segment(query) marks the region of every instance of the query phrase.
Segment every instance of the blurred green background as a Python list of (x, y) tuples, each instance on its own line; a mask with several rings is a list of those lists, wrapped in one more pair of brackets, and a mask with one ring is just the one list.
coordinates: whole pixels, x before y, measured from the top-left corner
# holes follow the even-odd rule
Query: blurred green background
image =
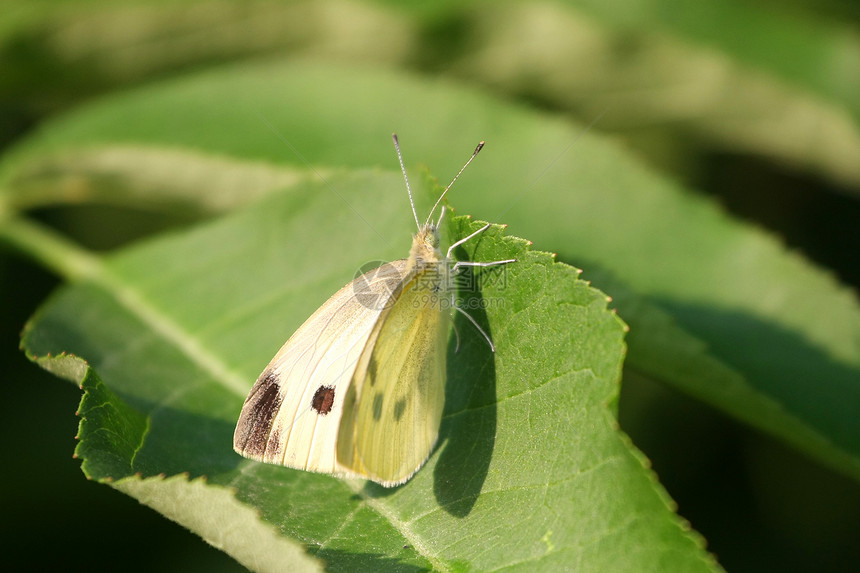
[[(16, 143), (48, 120), (100, 96), (213, 67), (277, 56), (312, 56), (335, 61), (369, 63), (452, 79), (528, 105), (566, 115), (607, 134), (687, 187), (713, 196), (738, 219), (767, 230), (856, 291), (860, 280), (860, 10), (850, 1), (725, 1), (428, 3), (362, 2), (89, 1), (40, 2), (7, 0), (0, 12), (0, 151)], [(860, 490), (857, 483), (669, 388), (626, 372), (620, 402), (621, 426), (647, 455), (684, 517), (708, 540), (709, 548), (727, 570), (844, 571), (860, 560)], [(184, 530), (115, 490), (85, 480), (72, 456), (79, 390), (30, 364), (18, 349), (19, 329), (58, 283), (56, 277), (5, 249), (0, 254), (2, 401), (2, 433), (8, 445), (0, 501), (7, 562), (15, 569), (239, 570), (238, 564)], [(98, 207), (67, 207), (36, 210), (32, 215), (95, 250), (107, 250), (167, 228), (190, 223), (192, 217)], [(110, 233), (91, 221), (114, 219)]]

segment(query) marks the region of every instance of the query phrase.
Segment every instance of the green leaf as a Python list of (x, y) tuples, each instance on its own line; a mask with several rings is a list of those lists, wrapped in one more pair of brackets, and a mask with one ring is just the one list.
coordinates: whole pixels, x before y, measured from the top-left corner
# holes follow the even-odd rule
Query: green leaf
[[(607, 297), (577, 278), (578, 272), (494, 228), (461, 248), (470, 260), (518, 259), (502, 277), (484, 282), (481, 294), (487, 308), (471, 312), (491, 335), (498, 349), (494, 355), (468, 321), (459, 319), (460, 349), (451, 340), (445, 414), (438, 447), (425, 467), (407, 485), (393, 490), (244, 460), (232, 451), (232, 431), (245, 394), (260, 370), (291, 332), (365, 261), (406, 255), (412, 226), (399, 174), (358, 173), (297, 186), (207, 225), (141, 244), (104, 259), (79, 282), (59, 290), (28, 327), (23, 342), (30, 355), (51, 363), (48, 355), (66, 351), (87, 359), (79, 450), (87, 476), (111, 483), (176, 520), (254, 568), (288, 568), (291, 546), (284, 550), (268, 528), (304, 545), (331, 570), (451, 570), (513, 568), (551, 571), (575, 562), (585, 569), (638, 570), (642, 569), (712, 570), (718, 567), (701, 548), (702, 542), (674, 513), (669, 499), (620, 432), (612, 414), (623, 355), (623, 325), (607, 307)], [(462, 237), (480, 225), (462, 216), (454, 221), (454, 235)], [(259, 511), (263, 524), (247, 518), (246, 505)], [(250, 545), (259, 530), (264, 542), (253, 552)], [(228, 487), (242, 505), (229, 500)]]
[(204, 215), (231, 209), (257, 200), (274, 190), (294, 185), (304, 179), (319, 176), (285, 166), (279, 167), (261, 162), (253, 163), (174, 149), (160, 149), (144, 146), (113, 145), (109, 147), (72, 150), (29, 164), (7, 186), (15, 192), (7, 197), (6, 209), (23, 210), (60, 204), (104, 204), (122, 207), (134, 206), (169, 213), (177, 210)]
[(185, 476), (175, 476), (170, 478), (156, 477), (144, 479), (135, 476), (119, 480), (114, 487), (158, 511), (166, 517), (182, 524), (201, 535), (205, 540), (218, 549), (225, 550), (239, 562), (254, 571), (282, 571), (286, 569), (300, 573), (324, 570), (322, 564), (307, 555), (301, 545), (280, 535), (274, 527), (260, 520), (255, 510), (236, 500), (233, 490), (208, 483), (202, 478), (189, 481)]
[[(312, 61), (231, 68), (129, 93), (103, 102), (54, 124), (7, 156), (0, 168), (0, 206), (13, 211), (20, 205), (69, 200), (70, 194), (50, 181), (75, 180), (75, 190), (85, 195), (109, 176), (116, 202), (137, 202), (139, 180), (159, 180), (155, 174), (166, 165), (177, 166), (177, 178), (193, 180), (184, 199), (207, 207), (207, 189), (218, 184), (221, 174), (266, 171), (263, 162), (278, 164), (269, 171), (291, 173), (308, 168), (288, 147), (293, 146), (324, 178), (333, 166), (396, 166), (387, 134), (395, 127), (401, 136), (408, 165), (417, 160), (433, 166), (434, 173), (455, 173), (463, 159), (451, 149), (471, 150), (478, 139), (487, 139), (487, 148), (454, 189), (455, 204), (494, 222), (509, 222), (515, 232), (562, 253), (563, 259), (586, 269), (586, 277), (612, 277), (603, 290), (618, 296), (620, 313), (634, 327), (629, 366), (649, 377), (669, 383), (775, 435), (849, 475), (860, 477), (860, 419), (854, 413), (860, 401), (860, 308), (855, 295), (796, 254), (787, 252), (773, 237), (727, 218), (717, 207), (653, 173), (608, 142), (589, 135), (579, 140), (582, 130), (554, 116), (527, 111), (470, 90), (375, 69), (331, 66)], [(248, 183), (255, 197), (289, 182), (272, 176), (270, 184)], [(148, 162), (133, 165), (133, 149), (149, 146)], [(364, 216), (380, 207), (361, 200), (352, 203)], [(96, 158), (113, 154), (124, 159), (104, 169)], [(242, 204), (243, 184), (237, 180), (232, 204)], [(307, 222), (306, 236), (313, 236), (318, 222)], [(182, 172), (202, 173), (195, 179)], [(650, 320), (662, 313), (668, 320)], [(61, 176), (44, 177), (55, 169)]]
[(284, 2), (250, 1), (232, 5), (210, 0), (129, 0), (113, 4), (90, 0), (42, 3), (30, 0), (7, 0), (6, 19), (0, 19), (0, 50), (5, 60), (0, 85), (12, 105), (40, 114), (91, 94), (204, 65), (255, 58), (261, 55), (315, 55), (346, 63), (360, 61), (437, 71), (589, 118), (602, 114), (600, 127), (622, 133), (654, 161), (684, 173), (710, 148), (763, 156), (842, 182), (851, 193), (860, 188), (860, 86), (855, 78), (860, 59), (860, 35), (850, 21), (827, 14), (818, 3), (809, 8), (801, 2), (765, 6), (734, 0), (701, 0), (695, 3), (661, 0), (643, 2), (576, 0), (555, 3), (499, 2), (464, 3), (441, 0), (413, 3), (375, 1), (353, 2)]
[(4, 71), (0, 78), (1, 103), (36, 114), (68, 107), (70, 103), (118, 87), (226, 61), (257, 58), (261, 55), (296, 52), (379, 62), (400, 61), (405, 47), (414, 41), (408, 20), (395, 11), (384, 10), (372, 2), (272, 2), (256, 0), (230, 4), (215, 0), (123, 0), (115, 3), (101, 0), (4, 0), (4, 11), (0, 20), (0, 53), (3, 57)]
[[(85, 392), (78, 411), (81, 421), (77, 437), (80, 441), (75, 451), (75, 457), (83, 459), (82, 468), (84, 473), (91, 477), (100, 474), (104, 476), (127, 476), (133, 474), (137, 454), (146, 441), (149, 428), (149, 419), (120, 399), (103, 384), (94, 369), (88, 368), (80, 386)], [(51, 359), (42, 358), (41, 361), (50, 363)]]
[(860, 86), (855, 80), (860, 54), (860, 37), (857, 30), (821, 19), (817, 13), (787, 14), (782, 5), (770, 11), (744, 3), (720, 0), (639, 2), (572, 0), (560, 3), (494, 2), (492, 10), (465, 10), (457, 16), (449, 13), (435, 40), (448, 39), (450, 22), (460, 20), (458, 29), (472, 31), (456, 43), (469, 48), (445, 56), (442, 66), (458, 77), (587, 118), (599, 118), (600, 128), (625, 135), (652, 161), (685, 173), (704, 152), (696, 146), (762, 156), (834, 179), (856, 193), (860, 184)]
[[(137, 453), (147, 440), (150, 419), (133, 409), (103, 384), (93, 369), (87, 369), (82, 379), (82, 388), (85, 392), (78, 413), (81, 418), (76, 456), (82, 459), (84, 472), (88, 475), (126, 476), (111, 485), (199, 534), (215, 547), (227, 551), (241, 563), (254, 570), (279, 570), (288, 562), (292, 571), (322, 571), (318, 563), (307, 557), (301, 546), (278, 534), (274, 528), (261, 522), (258, 512), (237, 501), (231, 489), (207, 483), (204, 478), (189, 480), (187, 475), (159, 476), (143, 479), (139, 475), (133, 475)], [(67, 363), (80, 360), (69, 357), (40, 359), (45, 365)]]

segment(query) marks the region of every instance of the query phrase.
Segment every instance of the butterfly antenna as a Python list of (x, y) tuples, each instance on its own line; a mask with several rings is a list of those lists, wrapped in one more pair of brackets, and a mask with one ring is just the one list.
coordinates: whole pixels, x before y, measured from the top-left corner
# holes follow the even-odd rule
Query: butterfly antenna
[(393, 132), (392, 136), (397, 155), (405, 181), (413, 214), (416, 224), (420, 231), (421, 226), (418, 219), (412, 193), (404, 163), (401, 152), (397, 135)]
[(472, 155), (445, 189), (438, 199), (431, 210), (424, 225), (428, 224), (433, 214), (449, 190), (472, 161), (481, 150), (486, 142), (480, 141)]

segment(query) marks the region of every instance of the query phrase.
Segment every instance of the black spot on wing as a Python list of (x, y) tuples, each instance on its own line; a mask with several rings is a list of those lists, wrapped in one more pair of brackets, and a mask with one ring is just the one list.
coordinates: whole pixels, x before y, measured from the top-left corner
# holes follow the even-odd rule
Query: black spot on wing
[(272, 427), (272, 421), (280, 407), (281, 403), (280, 387), (277, 376), (272, 373), (264, 373), (255, 385), (252, 402), (250, 395), (245, 407), (250, 406), (249, 418), (247, 422), (251, 426), (247, 436), (247, 440), (244, 446), (244, 454), (251, 457), (263, 457)]
[(375, 379), (377, 374), (378, 368), (378, 364), (374, 354), (371, 354), (368, 365), (367, 375), (371, 388), (375, 383)]
[(402, 398), (395, 403), (394, 414), (395, 420), (399, 421), (403, 415), (406, 406), (407, 398)]
[(245, 404), (251, 403), (253, 400), (269, 386), (277, 383), (277, 376), (272, 372), (267, 370), (260, 375), (247, 396), (245, 400)]
[(334, 387), (328, 386), (320, 386), (316, 391), (312, 399), (311, 407), (320, 415), (326, 415), (331, 411), (333, 404), (335, 395), (335, 391)]
[(374, 396), (373, 407), (373, 416), (374, 420), (379, 421), (381, 418), (383, 403), (383, 394), (379, 393)]
[(272, 455), (277, 455), (281, 450), (281, 431), (279, 426), (274, 426), (267, 443), (267, 448)]

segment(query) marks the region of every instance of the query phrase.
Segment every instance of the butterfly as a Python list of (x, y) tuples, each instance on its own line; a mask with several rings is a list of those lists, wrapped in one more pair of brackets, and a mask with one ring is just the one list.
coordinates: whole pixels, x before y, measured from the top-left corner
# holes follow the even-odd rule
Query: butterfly
[(407, 258), (382, 265), (360, 276), (334, 294), (294, 332), (258, 377), (245, 400), (234, 434), (234, 451), (250, 459), (315, 472), (368, 479), (389, 488), (408, 481), (427, 460), (436, 442), (444, 406), (447, 346), (451, 309), (460, 312), (479, 330), (494, 352), (492, 341), (471, 316), (453, 304), (453, 277), (464, 267), (485, 267), (512, 263), (514, 259), (486, 262), (452, 261), (452, 250), (487, 230), (489, 224), (451, 245), (444, 256), (439, 249), (441, 224), (446, 211), (443, 205), (438, 221), (430, 222), (445, 195), (482, 148), (483, 141), (441, 194), (423, 225), (419, 222), (396, 133), (392, 136), (418, 230)]

